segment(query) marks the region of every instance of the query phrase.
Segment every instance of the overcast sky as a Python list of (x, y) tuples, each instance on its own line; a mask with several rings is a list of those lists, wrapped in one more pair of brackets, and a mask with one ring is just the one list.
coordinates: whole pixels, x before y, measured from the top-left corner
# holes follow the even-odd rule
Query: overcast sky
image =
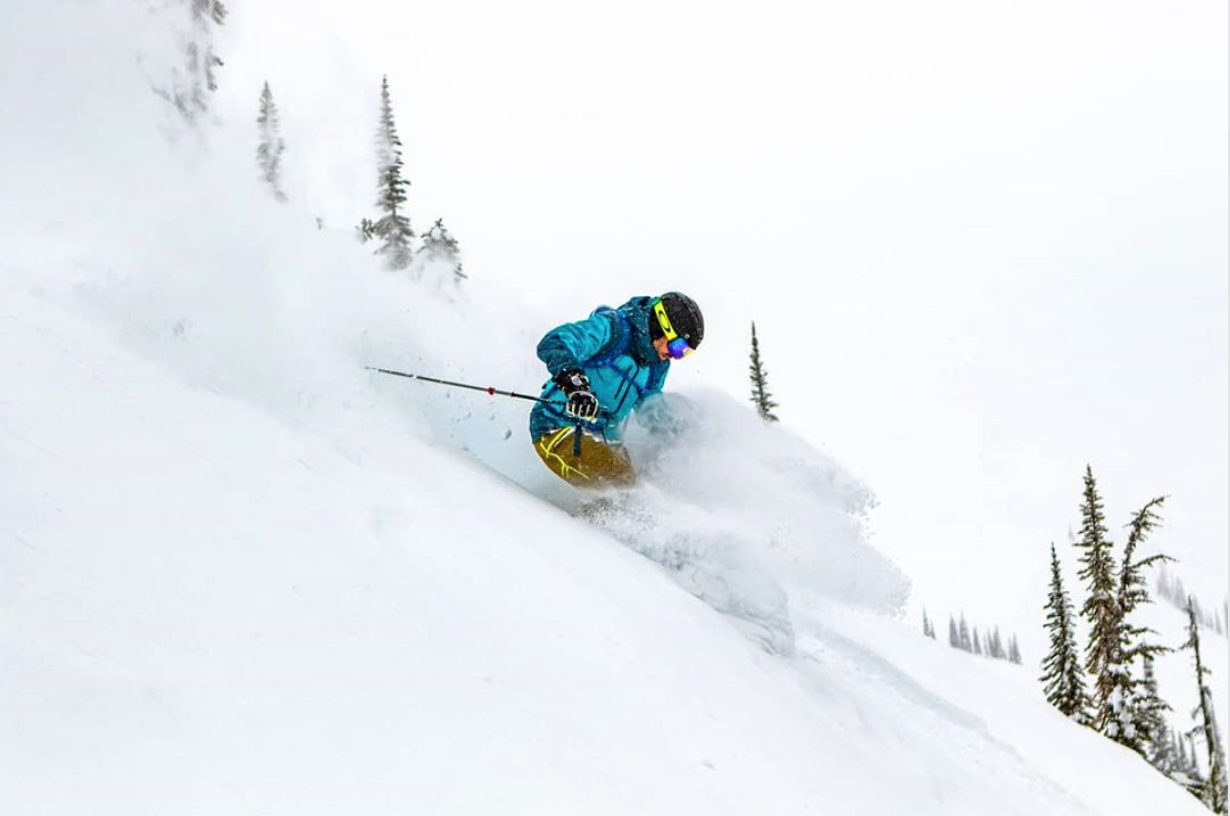
[[(271, 81), (286, 129), (288, 187), (333, 226), (348, 227), (370, 208), (370, 132), (381, 72), (389, 75), (405, 150), (412, 213), (421, 227), (442, 215), (461, 241), (474, 287), (490, 279), (518, 285), (529, 307), (563, 321), (632, 295), (680, 288), (696, 297), (709, 317), (705, 348), (672, 374), (672, 387), (708, 384), (745, 394), (749, 321), (756, 320), (781, 419), (861, 474), (879, 497), (875, 542), (907, 568), (936, 557), (952, 564), (952, 577), (917, 586), (917, 600), (940, 610), (962, 605), (985, 617), (1031, 613), (1042, 601), (1050, 540), (1062, 543), (1076, 520), (1084, 465), (1091, 462), (1104, 488), (1112, 528), (1156, 493), (1172, 495), (1159, 543), (1183, 558), (1182, 573), (1220, 601), (1227, 575), (1227, 23), (1225, 2), (1044, 2), (680, 3), (264, 1), (230, 4), (220, 111), (228, 122), (252, 119), (261, 80)], [(991, 575), (1020, 577), (1011, 593), (969, 579)]]

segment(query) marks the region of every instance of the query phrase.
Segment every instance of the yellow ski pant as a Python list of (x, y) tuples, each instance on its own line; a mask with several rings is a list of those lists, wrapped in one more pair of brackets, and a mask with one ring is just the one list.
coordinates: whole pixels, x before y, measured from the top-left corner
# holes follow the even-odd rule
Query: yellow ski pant
[(632, 463), (622, 447), (610, 445), (582, 431), (579, 454), (576, 447), (577, 428), (570, 426), (550, 432), (535, 441), (535, 449), (542, 460), (556, 475), (575, 486), (585, 488), (625, 487), (633, 484), (636, 478)]

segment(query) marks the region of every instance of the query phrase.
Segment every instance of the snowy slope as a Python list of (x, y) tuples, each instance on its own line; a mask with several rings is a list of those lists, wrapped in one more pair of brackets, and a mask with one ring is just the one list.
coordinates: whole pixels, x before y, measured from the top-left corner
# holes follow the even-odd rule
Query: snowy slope
[(1113, 813), (1130, 803), (1173, 813), (1200, 812), (1197, 804), (1134, 757), (1053, 714), (1026, 672), (958, 654), (920, 638), (897, 622), (829, 603), (800, 616), (799, 652), (792, 658), (766, 653), (720, 615), (667, 580), (658, 566), (482, 468), (404, 434), (386, 439), (379, 455), (348, 452), (247, 402), (178, 379), (49, 295), (43, 282), (8, 273), (3, 297), (4, 463), (1, 709), (9, 725), (0, 739), (0, 787), (21, 813), (312, 812), (570, 812)]
[(247, 132), (221, 129), (199, 143), (173, 127), (148, 85), (163, 79), (159, 16), (110, 4), (53, 4), (11, 13), (0, 64), (7, 116), (0, 132), (6, 179), (0, 203), (0, 679), (0, 800), (11, 813), (799, 813), (1042, 814), (1203, 813), (1196, 802), (1130, 754), (1061, 718), (1041, 700), (1032, 670), (972, 658), (925, 639), (896, 618), (908, 581), (864, 540), (871, 493), (828, 457), (681, 376), (670, 461), (654, 461), (652, 440), (638, 439), (651, 483), (631, 514), (592, 526), (567, 515), (576, 498), (553, 483), (524, 443), (524, 405), (440, 392), (364, 373), (367, 362), (528, 388), (543, 376), (526, 349), (557, 315), (524, 302), (533, 297), (483, 282), (465, 292), (385, 274), (346, 229), (318, 231), (310, 212), (275, 206), (253, 182)]

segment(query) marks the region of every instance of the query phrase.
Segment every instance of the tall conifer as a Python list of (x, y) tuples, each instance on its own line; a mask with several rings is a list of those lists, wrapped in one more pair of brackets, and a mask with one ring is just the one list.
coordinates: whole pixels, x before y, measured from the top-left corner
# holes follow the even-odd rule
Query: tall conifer
[(1087, 581), (1088, 595), (1081, 611), (1091, 625), (1090, 637), (1086, 652), (1086, 669), (1093, 682), (1093, 728), (1120, 742), (1132, 739), (1123, 726), (1123, 707), (1131, 692), (1131, 679), (1123, 659), (1123, 629), (1121, 609), (1119, 603), (1119, 581), (1104, 516), (1102, 503), (1091, 468), (1087, 466), (1084, 482), (1084, 500), (1081, 508), (1082, 518), (1081, 538), (1076, 544), (1083, 552), (1079, 577)]
[(285, 149), (285, 144), (280, 131), (280, 122), (269, 84), (265, 82), (259, 99), (259, 114), (257, 120), (259, 135), (256, 157), (262, 178), (271, 188), (274, 198), (281, 203), (288, 199), (281, 187), (281, 156)]
[(1088, 702), (1075, 635), (1075, 625), (1070, 599), (1063, 586), (1061, 567), (1053, 543), (1051, 549), (1051, 584), (1047, 602), (1044, 608), (1046, 612), (1046, 625), (1050, 638), (1050, 648), (1042, 663), (1043, 673), (1040, 679), (1044, 685), (1045, 698), (1064, 715), (1084, 724), (1089, 722)]
[(751, 399), (762, 419), (768, 422), (777, 422), (778, 418), (772, 411), (779, 405), (772, 399), (767, 386), (767, 373), (762, 363), (755, 324), (751, 323), (751, 349), (749, 371), (752, 388)]
[(1181, 648), (1192, 649), (1198, 687), (1199, 703), (1193, 712), (1198, 721), (1196, 726), (1189, 734), (1202, 736), (1206, 747), (1208, 773), (1206, 778), (1189, 787), (1214, 813), (1227, 814), (1227, 774), (1224, 753), (1214, 712), (1212, 694), (1206, 682), (1209, 670), (1204, 666), (1201, 653), (1198, 623), (1193, 606), (1188, 607), (1189, 628), (1188, 639)]
[(1122, 618), (1121, 637), (1122, 662), (1130, 671), (1139, 664), (1141, 677), (1130, 673), (1123, 691), (1123, 704), (1119, 709), (1121, 742), (1148, 758), (1153, 752), (1150, 742), (1157, 733), (1163, 714), (1170, 707), (1158, 696), (1156, 683), (1149, 685), (1153, 659), (1172, 650), (1148, 640), (1147, 636), (1156, 633), (1147, 627), (1133, 624), (1132, 617), (1138, 608), (1151, 602), (1143, 570), (1157, 563), (1172, 560), (1161, 553), (1137, 560), (1137, 550), (1161, 521), (1155, 510), (1165, 501), (1163, 496), (1150, 501), (1133, 517), (1121, 567), (1118, 601)]
[(1014, 633), (1010, 640), (1008, 651), (1008, 658), (1011, 663), (1018, 665), (1023, 665), (1023, 659), (1020, 650), (1017, 637)]
[[(203, 23), (208, 21), (218, 26), (223, 24), (228, 12), (221, 0), (192, 0), (194, 17)], [(202, 58), (203, 75), (207, 89), (211, 92), (217, 90), (216, 68), (223, 66), (223, 62), (212, 49), (212, 44), (208, 41), (204, 46)]]
[(172, 104), (190, 127), (194, 126), (200, 117), (208, 112), (211, 94), (217, 89), (216, 70), (224, 64), (213, 49), (214, 28), (223, 24), (228, 12), (221, 0), (177, 0), (178, 10), (186, 13), (186, 30), (179, 35), (184, 61), (165, 86), (160, 83), (155, 83), (154, 92)]
[(382, 79), (380, 121), (376, 136), (378, 175), (378, 197), (376, 205), (385, 215), (368, 225), (360, 224), (360, 232), (382, 241), (375, 253), (384, 257), (388, 268), (398, 270), (408, 268), (413, 258), (412, 241), (415, 236), (409, 217), (405, 213), (406, 189), (411, 183), (402, 177), (401, 143), (396, 129), (387, 76)]
[(1170, 727), (1163, 713), (1171, 708), (1161, 701), (1154, 671), (1154, 662), (1152, 658), (1145, 658), (1142, 685), (1146, 697), (1157, 700), (1161, 705), (1146, 710), (1146, 715), (1143, 719), (1142, 726), (1147, 729), (1147, 750), (1146, 757), (1160, 772), (1173, 777), (1177, 769), (1177, 757)]

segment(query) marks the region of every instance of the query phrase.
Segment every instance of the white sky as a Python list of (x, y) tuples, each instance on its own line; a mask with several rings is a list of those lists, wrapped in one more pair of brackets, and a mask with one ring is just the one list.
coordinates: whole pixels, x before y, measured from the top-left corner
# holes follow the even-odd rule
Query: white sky
[(389, 73), (418, 226), (442, 215), (461, 241), (474, 287), (492, 279), (523, 286), (525, 300), (562, 321), (633, 294), (682, 289), (697, 298), (709, 317), (705, 348), (671, 376), (674, 387), (702, 382), (745, 393), (748, 321), (756, 319), (781, 418), (862, 475), (880, 498), (875, 541), (916, 578), (918, 600), (941, 613), (961, 606), (988, 622), (1034, 616), (1044, 599), (1049, 541), (1063, 542), (1076, 517), (1085, 462), (1099, 475), (1114, 527), (1155, 493), (1173, 496), (1158, 543), (1184, 560), (1179, 572), (1217, 601), (1225, 595), (1227, 568), (1227, 22), (1225, 2), (1076, 2), (652, 3), (304, 2), (235, 0), (226, 32), (220, 114), (229, 121), (253, 118), (261, 80), (271, 81), (288, 138), (288, 188), (334, 226), (348, 227), (370, 208), (370, 132), (380, 73)]

